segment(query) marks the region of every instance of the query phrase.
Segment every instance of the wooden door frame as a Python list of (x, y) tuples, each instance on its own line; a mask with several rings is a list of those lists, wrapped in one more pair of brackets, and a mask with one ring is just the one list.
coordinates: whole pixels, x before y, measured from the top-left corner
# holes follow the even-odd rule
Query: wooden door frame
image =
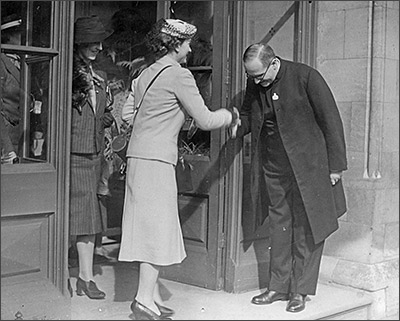
[[(225, 219), (224, 223), (226, 238), (226, 247), (224, 259), (224, 290), (233, 293), (245, 291), (250, 289), (238, 284), (236, 273), (236, 268), (238, 264), (241, 242), (239, 238), (240, 234), (242, 215), (243, 191), (243, 139), (237, 139), (230, 142), (227, 158), (230, 166), (227, 170), (225, 177), (225, 199), (224, 197)], [(229, 17), (230, 24), (229, 33), (226, 33), (226, 40), (231, 42), (229, 51), (230, 53), (227, 59), (228, 72), (229, 93), (228, 98), (234, 106), (240, 106), (243, 99), (246, 80), (243, 70), (242, 58), (246, 37), (246, 19), (247, 15), (245, 1), (238, 1), (230, 3)], [(316, 23), (317, 1), (302, 1), (297, 4), (294, 1), (293, 5), (298, 6), (297, 10), (294, 12), (295, 18), (295, 29), (294, 60), (305, 63), (311, 66), (315, 66), (316, 38)], [(233, 97), (232, 93), (242, 93)], [(265, 38), (269, 31), (267, 31)]]
[[(62, 2), (59, 5), (58, 10), (56, 13), (59, 23), (54, 26), (54, 36), (53, 40), (60, 53), (57, 63), (57, 75), (53, 75), (59, 82), (53, 82), (56, 103), (55, 106), (65, 106), (59, 109), (58, 117), (54, 121), (58, 129), (57, 133), (55, 151), (59, 176), (57, 180), (57, 206), (56, 210), (60, 219), (56, 227), (56, 234), (59, 235), (55, 250), (56, 255), (56, 270), (53, 272), (55, 285), (62, 290), (63, 295), (70, 297), (68, 286), (69, 273), (68, 266), (69, 232), (70, 172), (70, 153), (72, 106), (72, 78), (74, 25), (75, 15), (75, 1), (71, 1), (70, 4)], [(67, 75), (67, 77), (59, 77), (59, 75)]]

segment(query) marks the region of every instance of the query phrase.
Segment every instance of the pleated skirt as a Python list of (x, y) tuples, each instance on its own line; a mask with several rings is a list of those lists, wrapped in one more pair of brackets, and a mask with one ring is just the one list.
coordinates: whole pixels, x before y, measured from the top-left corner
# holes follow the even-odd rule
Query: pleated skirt
[(122, 224), (122, 233), (119, 256), (119, 261), (136, 261), (149, 263), (162, 266), (181, 263), (186, 256), (178, 211), (177, 189), (174, 165), (159, 161), (134, 158), (128, 158), (127, 167), (125, 197)]
[(102, 220), (97, 192), (98, 185), (101, 173), (101, 155), (71, 154), (71, 173), (70, 178), (71, 182), (70, 193), (70, 219), (69, 221), (70, 235), (92, 235), (103, 231), (103, 227)]

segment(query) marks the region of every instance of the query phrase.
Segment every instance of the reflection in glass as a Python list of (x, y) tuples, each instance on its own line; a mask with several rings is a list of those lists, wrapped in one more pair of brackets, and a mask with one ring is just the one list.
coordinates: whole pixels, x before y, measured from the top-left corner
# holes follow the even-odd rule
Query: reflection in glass
[(1, 1), (1, 43), (4, 44), (19, 45), (23, 45), (26, 38), (25, 29), (26, 31), (26, 13), (27, 1)]
[[(23, 109), (21, 106), (22, 93), (21, 86), (21, 63), (24, 58), (15, 52), (7, 51), (1, 51), (1, 118), (0, 122), (1, 136), (1, 164), (14, 164), (19, 162), (22, 144), (23, 122)], [(23, 8), (23, 3), (1, 2), (1, 43), (8, 45), (21, 45), (21, 41), (24, 34), (23, 31), (24, 22), (20, 12)]]
[(15, 54), (1, 52), (1, 59), (1, 120), (0, 124), (1, 130), (1, 164), (13, 164), (18, 163), (21, 150), (21, 142), (23, 130), (23, 125), (22, 121), (23, 117), (23, 113), (20, 102), (21, 96), (21, 79), (20, 75), (21, 57)]
[[(184, 20), (196, 26), (198, 30), (196, 36), (191, 43), (192, 52), (188, 58), (187, 67), (193, 74), (200, 92), (207, 106), (212, 110), (212, 74), (213, 54), (212, 50), (213, 46), (213, 9), (211, 1), (173, 1), (170, 7), (171, 18)], [(189, 118), (183, 128), (183, 132), (180, 133), (180, 150), (187, 154), (194, 154), (209, 155), (210, 143), (210, 132), (204, 132), (200, 130), (195, 130)]]
[(51, 14), (52, 1), (33, 1), (31, 10), (33, 11), (33, 20), (32, 27), (28, 29), (33, 31), (31, 35), (30, 34), (28, 45), (38, 47), (50, 47)]
[(25, 155), (32, 160), (47, 160), (48, 130), (49, 110), (48, 106), (49, 98), (49, 60), (45, 57), (27, 57), (28, 71), (28, 76), (30, 92), (28, 100), (29, 110), (26, 128)]

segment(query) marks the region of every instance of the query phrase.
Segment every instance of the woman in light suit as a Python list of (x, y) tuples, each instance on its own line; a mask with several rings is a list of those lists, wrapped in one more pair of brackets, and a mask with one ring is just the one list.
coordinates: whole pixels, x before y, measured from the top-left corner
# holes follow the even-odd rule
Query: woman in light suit
[[(188, 113), (196, 121), (196, 125), (203, 130), (210, 130), (228, 126), (236, 122), (236, 113), (223, 108), (215, 111), (209, 111), (200, 94), (193, 76), (189, 70), (180, 66), (187, 60), (187, 55), (191, 52), (190, 43), (197, 30), (195, 26), (180, 20), (170, 19), (160, 19), (146, 37), (147, 44), (156, 61), (145, 69), (132, 83), (132, 92), (123, 109), (122, 119), (131, 124), (134, 107), (145, 96), (135, 119), (127, 152), (126, 192), (122, 225), (122, 236), (119, 257), (119, 261), (138, 261), (140, 266), (138, 292), (130, 307), (137, 320), (149, 319), (153, 320), (168, 319), (174, 312), (162, 304), (157, 284), (160, 267), (181, 263), (186, 256), (178, 213), (177, 187), (174, 169), (178, 159), (178, 135)], [(147, 86), (160, 70), (164, 69), (145, 93)]]

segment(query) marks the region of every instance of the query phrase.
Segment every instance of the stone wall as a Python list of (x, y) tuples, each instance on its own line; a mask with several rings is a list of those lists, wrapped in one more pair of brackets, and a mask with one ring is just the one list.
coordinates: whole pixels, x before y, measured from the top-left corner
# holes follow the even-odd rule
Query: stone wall
[(338, 283), (370, 292), (374, 299), (370, 318), (374, 319), (396, 314), (399, 310), (399, 120), (399, 1), (318, 1), (317, 58), (316, 67), (323, 75), (332, 89), (342, 116), (345, 128), (349, 169), (345, 172), (343, 177), (348, 203), (348, 211), (340, 220), (340, 228), (327, 240), (321, 270), (321, 280)]

